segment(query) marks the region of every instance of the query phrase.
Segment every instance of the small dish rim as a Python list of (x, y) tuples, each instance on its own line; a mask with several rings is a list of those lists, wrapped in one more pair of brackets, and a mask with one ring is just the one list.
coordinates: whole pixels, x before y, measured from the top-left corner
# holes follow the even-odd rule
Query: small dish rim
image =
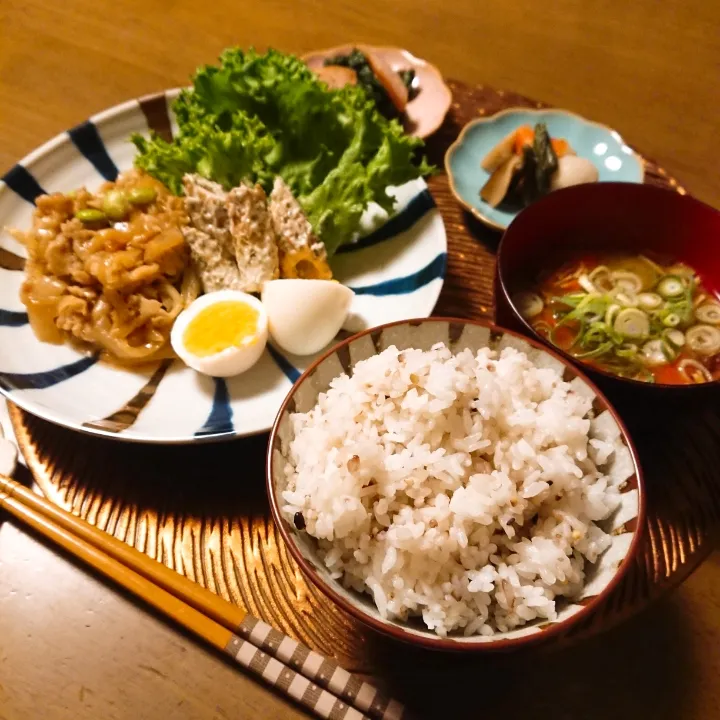
[[(431, 317), (396, 321), (368, 329), (348, 337), (336, 344), (310, 365), (297, 380), (282, 403), (269, 435), (266, 456), (266, 487), (272, 518), (292, 558), (299, 566), (304, 576), (333, 603), (343, 611), (378, 632), (417, 647), (461, 653), (500, 651), (535, 645), (548, 639), (564, 635), (581, 621), (590, 617), (615, 590), (634, 564), (645, 532), (646, 514), (646, 490), (644, 474), (635, 444), (623, 419), (605, 394), (582, 369), (534, 338), (495, 324), (489, 320), (469, 319), (444, 316)], [(478, 642), (459, 642), (453, 637), (432, 636), (428, 629), (425, 634), (414, 634), (402, 627), (376, 618), (365, 612), (359, 604), (348, 601), (333, 586), (323, 580), (304, 556), (288, 531), (274, 492), (273, 471), (273, 451), (277, 442), (280, 422), (299, 388), (314, 372), (318, 366), (342, 348), (362, 337), (401, 325), (420, 325), (428, 322), (439, 323), (460, 323), (489, 329), (491, 333), (508, 335), (529, 343), (534, 349), (543, 351), (560, 362), (584, 381), (603, 404), (619, 427), (621, 435), (632, 459), (638, 494), (638, 509), (636, 526), (628, 551), (605, 588), (566, 620), (557, 622), (539, 632), (519, 637), (491, 639)]]
[[(615, 130), (609, 126), (586, 118), (568, 109), (550, 107), (546, 108), (527, 108), (520, 106), (515, 106), (497, 112), (491, 115), (474, 119), (465, 124), (456, 138), (447, 149), (444, 155), (444, 167), (452, 194), (460, 205), (482, 223), (494, 230), (504, 232), (512, 221), (506, 225), (497, 222), (467, 202), (461, 195), (455, 186), (454, 175), (451, 168), (451, 159), (461, 147), (465, 139), (466, 134), (475, 126), (493, 122), (504, 116), (522, 112), (533, 115), (537, 115), (550, 112), (571, 117), (582, 123), (599, 128), (611, 134), (615, 133), (622, 139), (621, 135)], [(637, 160), (642, 175), (639, 180), (629, 184), (644, 184), (646, 172), (646, 162), (640, 154), (623, 140), (624, 144), (632, 150), (632, 156)], [(525, 208), (520, 208), (515, 217)]]

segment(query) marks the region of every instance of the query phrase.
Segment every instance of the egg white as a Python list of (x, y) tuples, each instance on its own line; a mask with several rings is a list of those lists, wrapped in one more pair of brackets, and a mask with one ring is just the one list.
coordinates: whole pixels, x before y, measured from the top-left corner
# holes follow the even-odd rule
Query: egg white
[(262, 301), (267, 313), (270, 336), (281, 349), (296, 355), (311, 355), (321, 350), (333, 340), (345, 322), (354, 294), (352, 290), (337, 282), (329, 280), (294, 279), (280, 279), (266, 282), (262, 291)]

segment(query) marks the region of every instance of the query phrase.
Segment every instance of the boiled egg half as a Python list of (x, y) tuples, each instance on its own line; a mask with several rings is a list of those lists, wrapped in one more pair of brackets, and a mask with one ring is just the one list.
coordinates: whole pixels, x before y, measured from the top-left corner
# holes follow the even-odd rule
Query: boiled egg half
[(266, 346), (268, 335), (268, 318), (262, 303), (252, 295), (232, 290), (223, 290), (206, 294), (196, 299), (178, 317), (172, 328), (171, 343), (176, 354), (191, 368), (201, 373), (216, 377), (228, 377), (238, 375), (251, 368), (260, 358)]
[(318, 352), (333, 340), (345, 322), (354, 294), (351, 289), (333, 280), (305, 279), (279, 279), (266, 282), (262, 291), (262, 301), (267, 313), (270, 333), (273, 340), (281, 349), (296, 355), (308, 355)]

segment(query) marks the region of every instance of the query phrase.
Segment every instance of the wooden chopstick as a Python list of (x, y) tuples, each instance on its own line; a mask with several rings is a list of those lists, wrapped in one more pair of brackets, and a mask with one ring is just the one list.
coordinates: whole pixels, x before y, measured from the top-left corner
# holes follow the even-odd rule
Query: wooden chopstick
[(381, 695), (373, 686), (352, 675), (332, 661), (318, 654), (251, 615), (119, 540), (49, 502), (13, 480), (0, 475), (0, 506), (99, 571), (112, 579), (217, 648), (229, 654), (242, 665), (323, 718), (355, 720), (366, 716), (386, 720), (398, 720), (406, 716), (402, 705)]

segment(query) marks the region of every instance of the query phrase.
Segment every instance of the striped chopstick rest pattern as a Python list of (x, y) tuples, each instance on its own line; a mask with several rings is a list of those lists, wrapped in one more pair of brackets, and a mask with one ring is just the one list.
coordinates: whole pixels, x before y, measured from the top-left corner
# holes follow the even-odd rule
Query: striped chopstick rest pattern
[(255, 646), (250, 642), (233, 634), (225, 650), (241, 665), (260, 677), (269, 684), (295, 700), (318, 716), (332, 720), (363, 720), (368, 717), (339, 699)]
[[(248, 615), (238, 627), (237, 633), (253, 646), (274, 656), (277, 660), (298, 671), (308, 680), (308, 687), (312, 687), (311, 680), (346, 702), (339, 702), (338, 707), (347, 709), (353, 707), (379, 720), (392, 720), (409, 719), (405, 709), (399, 702), (383, 695), (373, 686), (350, 673), (331, 660), (311, 650), (302, 644), (278, 631), (266, 623), (252, 616)], [(348, 718), (354, 716), (342, 714), (332, 714), (331, 718)], [(231, 647), (233, 639), (227, 648), (231, 655), (235, 656)]]

